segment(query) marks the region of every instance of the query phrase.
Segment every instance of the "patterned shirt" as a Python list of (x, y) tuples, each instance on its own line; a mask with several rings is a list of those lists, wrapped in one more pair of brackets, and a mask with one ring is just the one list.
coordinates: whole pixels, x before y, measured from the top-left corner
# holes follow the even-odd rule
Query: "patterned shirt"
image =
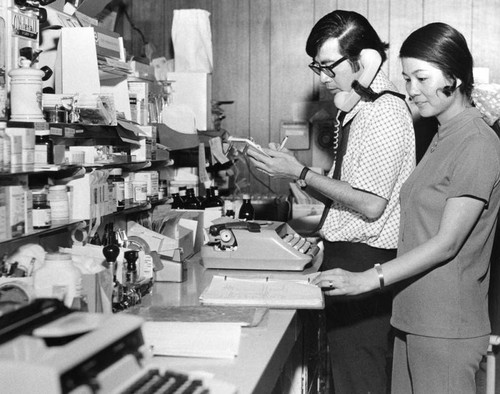
[[(321, 230), (322, 237), (330, 242), (341, 241), (365, 243), (373, 247), (388, 249), (397, 248), (400, 215), (399, 196), (401, 186), (415, 167), (415, 138), (411, 114), (403, 100), (391, 94), (385, 94), (373, 102), (360, 101), (346, 116), (343, 122), (344, 125), (352, 120), (347, 148), (342, 165), (341, 180), (349, 183), (352, 187), (381, 197), (387, 200), (387, 205), (379, 220), (370, 220), (361, 214), (333, 201), (331, 208)], [(380, 70), (370, 87), (376, 92), (387, 90), (398, 91), (383, 72)], [(334, 163), (329, 175), (333, 175)]]

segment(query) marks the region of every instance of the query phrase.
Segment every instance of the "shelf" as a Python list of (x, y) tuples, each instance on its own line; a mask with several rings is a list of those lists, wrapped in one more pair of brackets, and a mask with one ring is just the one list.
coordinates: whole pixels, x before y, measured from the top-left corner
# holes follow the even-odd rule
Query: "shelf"
[(34, 236), (47, 235), (51, 233), (59, 231), (63, 229), (70, 229), (74, 226), (76, 227), (83, 220), (69, 220), (71, 221), (66, 221), (55, 223), (49, 228), (45, 229), (34, 229), (31, 233), (27, 234), (23, 234), (22, 236), (13, 238), (6, 240), (0, 241), (0, 245), (3, 244), (29, 238)]
[(24, 175), (36, 175), (45, 174), (52, 178), (60, 180), (85, 174), (81, 171), (90, 171), (88, 170), (97, 169), (122, 168), (130, 172), (133, 172), (151, 168), (158, 168), (164, 166), (173, 166), (173, 160), (149, 160), (151, 161), (131, 162), (99, 163), (83, 165), (55, 165), (45, 168), (40, 168), (28, 171), (6, 172), (0, 172), (0, 179), (4, 178), (9, 178)]
[[(50, 228), (44, 229), (34, 229), (31, 233), (22, 235), (22, 236), (6, 240), (0, 241), (0, 245), (3, 244), (17, 241), (35, 236), (41, 236), (48, 235), (55, 232), (65, 229), (72, 230), (72, 228), (78, 226), (80, 223), (88, 221), (88, 219), (74, 219), (76, 220), (63, 221), (53, 224)], [(103, 218), (109, 218), (114, 216), (123, 215), (128, 215), (144, 211), (151, 209), (153, 205), (159, 205), (165, 202), (165, 200), (160, 200), (152, 203), (148, 202), (139, 204), (129, 204), (122, 210), (111, 213), (103, 216)]]

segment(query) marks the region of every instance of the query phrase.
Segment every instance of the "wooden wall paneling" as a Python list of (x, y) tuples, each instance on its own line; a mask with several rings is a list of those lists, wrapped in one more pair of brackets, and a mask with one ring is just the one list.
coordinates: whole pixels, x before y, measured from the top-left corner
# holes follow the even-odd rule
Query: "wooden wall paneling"
[[(367, 18), (371, 25), (372, 25), (382, 41), (389, 42), (390, 30), (390, 0), (376, 0), (368, 3), (368, 7)], [(382, 66), (382, 70), (389, 76), (389, 63), (387, 60)], [(391, 52), (391, 48), (390, 46), (387, 52), (388, 59), (390, 58)]]
[[(314, 23), (315, 23), (324, 16), (329, 13), (335, 10), (339, 9), (337, 0), (315, 0), (314, 5)], [(319, 76), (311, 72), (313, 79), (313, 98), (322, 101), (326, 101), (333, 100), (332, 96), (321, 82)], [(311, 29), (313, 26), (311, 24)]]
[(349, 11), (353, 11), (363, 15), (367, 18), (368, 4), (368, 0), (338, 0), (338, 9), (346, 10)]
[[(214, 100), (223, 101), (234, 101), (234, 103), (223, 107), (226, 117), (223, 122), (223, 126), (231, 135), (240, 136), (250, 136), (250, 97), (249, 93), (250, 89), (250, 0), (218, 0), (213, 3), (213, 34), (214, 56), (213, 87), (212, 96)], [(248, 170), (244, 164), (244, 156), (237, 164), (237, 171), (241, 171), (237, 180), (240, 184), (243, 192), (248, 192), (250, 188)]]
[(472, 0), (439, 0), (441, 1), (424, 0), (423, 7), (423, 25), (433, 22), (442, 22), (451, 25), (462, 33), (470, 46), (472, 33)]
[[(165, 3), (152, 0), (144, 0), (140, 2), (134, 1), (130, 1), (129, 14), (134, 24), (144, 35), (146, 42), (151, 43), (157, 49), (153, 57), (163, 56), (165, 46), (164, 23), (165, 19), (164, 8)], [(143, 46), (144, 44), (140, 35), (138, 32), (131, 30), (133, 54), (137, 56), (143, 56)]]
[[(280, 124), (281, 120), (291, 120), (296, 104), (311, 101), (313, 88), (313, 80), (307, 64), (311, 62), (305, 51), (306, 41), (314, 22), (314, 4), (313, 0), (302, 1), (298, 2), (293, 0), (272, 0), (271, 5), (271, 75), (270, 128), (270, 139), (278, 142)], [(289, 180), (272, 180), (273, 189), (285, 194), (288, 190)], [(306, 151), (295, 151), (296, 157), (303, 163), (311, 162), (311, 150)]]
[[(250, 0), (250, 29), (249, 33), (250, 43), (250, 73), (249, 96), (249, 122), (250, 128), (249, 133), (256, 142), (265, 147), (271, 142), (270, 135), (270, 73), (271, 51), (270, 45), (271, 23), (270, 2), (267, 0)], [(258, 193), (267, 193), (270, 185), (270, 181), (269, 177), (253, 169), (252, 172), (262, 183), (251, 177), (252, 189)]]
[(490, 71), (490, 83), (500, 83), (500, 64), (498, 61), (498, 47), (500, 44), (500, 25), (497, 18), (500, 14), (500, 2), (497, 0), (482, 0), (478, 6), (477, 2), (473, 2), (472, 11), (472, 30), (471, 49), (474, 59), (475, 66), (480, 67), (489, 67)]
[(407, 95), (404, 81), (401, 74), (402, 70), (399, 58), (399, 50), (405, 38), (415, 29), (422, 26), (423, 22), (423, 0), (407, 0), (403, 1), (399, 0), (390, 0), (390, 26), (389, 43), (392, 49), (390, 53), (389, 64), (389, 77), (401, 93)]

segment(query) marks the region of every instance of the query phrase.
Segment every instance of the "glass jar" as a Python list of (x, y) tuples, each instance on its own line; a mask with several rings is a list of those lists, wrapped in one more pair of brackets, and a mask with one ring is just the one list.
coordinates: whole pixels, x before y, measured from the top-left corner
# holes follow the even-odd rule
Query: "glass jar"
[(51, 224), (51, 209), (47, 199), (47, 194), (41, 190), (37, 192), (33, 192), (33, 207), (32, 211), (33, 229), (41, 229), (50, 228)]

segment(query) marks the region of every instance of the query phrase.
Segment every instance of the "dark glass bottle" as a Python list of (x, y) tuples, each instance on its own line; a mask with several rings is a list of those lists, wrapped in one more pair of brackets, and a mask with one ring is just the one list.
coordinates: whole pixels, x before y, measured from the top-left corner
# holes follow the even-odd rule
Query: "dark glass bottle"
[(50, 137), (50, 131), (48, 130), (37, 131), (35, 139), (35, 163), (41, 165), (54, 164), (54, 153), (53, 142)]
[(225, 213), (223, 214), (227, 217), (230, 217), (234, 219), (236, 215), (235, 216), (234, 206), (233, 202), (230, 200), (226, 200), (224, 206)]
[(243, 203), (240, 208), (238, 216), (239, 219), (244, 220), (254, 220), (255, 216), (255, 212), (253, 207), (251, 203), (251, 198), (249, 194), (244, 194), (243, 197)]
[(188, 188), (186, 191), (186, 198), (184, 202), (184, 209), (202, 209), (202, 205), (201, 202), (195, 194), (195, 192), (193, 188)]
[(174, 192), (176, 193), (172, 193), (172, 201), (171, 208), (174, 209), (183, 209), (184, 205), (184, 201), (183, 200), (180, 196), (178, 192)]
[(224, 206), (224, 201), (219, 195), (219, 191), (217, 186), (212, 186), (211, 189), (213, 194), (213, 198), (215, 206), (225, 207)]
[(213, 206), (213, 192), (211, 188), (207, 188), (206, 190), (206, 194), (205, 198), (201, 201), (202, 207), (202, 209), (204, 209), (208, 207)]

